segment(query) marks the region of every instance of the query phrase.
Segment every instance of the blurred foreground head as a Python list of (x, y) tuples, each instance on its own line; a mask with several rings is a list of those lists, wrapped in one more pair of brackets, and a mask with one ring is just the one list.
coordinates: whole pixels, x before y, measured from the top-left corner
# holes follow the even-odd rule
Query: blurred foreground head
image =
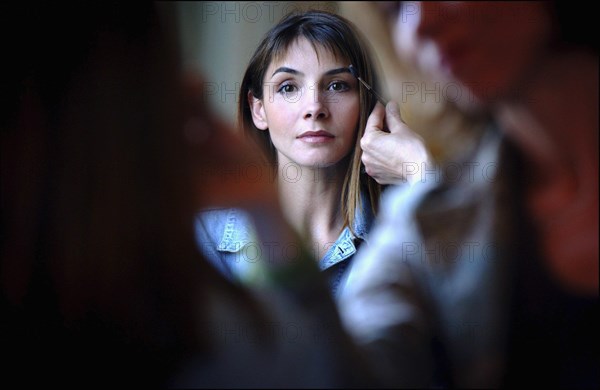
[[(189, 80), (186, 88), (181, 70), (171, 7), (162, 3), (78, 4), (31, 4), (3, 6), (2, 16), (11, 22), (2, 24), (8, 68), (2, 75), (1, 142), (1, 242), (0, 283), (2, 315), (2, 348), (7, 374), (25, 383), (42, 379), (51, 383), (113, 383), (160, 384), (189, 349), (196, 352), (205, 346), (195, 326), (204, 314), (198, 308), (206, 287), (229, 289), (196, 252), (192, 229), (194, 212), (203, 204), (218, 197), (208, 184), (216, 179), (198, 177), (198, 168), (207, 161), (228, 158), (217, 151), (229, 132), (202, 107), (191, 99), (202, 86), (201, 80)], [(3, 31), (9, 26), (19, 26), (18, 31)]]

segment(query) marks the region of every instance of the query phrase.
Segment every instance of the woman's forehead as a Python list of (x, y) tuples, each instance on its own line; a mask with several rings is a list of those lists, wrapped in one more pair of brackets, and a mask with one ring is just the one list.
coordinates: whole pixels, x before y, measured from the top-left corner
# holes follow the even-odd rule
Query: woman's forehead
[(280, 49), (273, 53), (271, 64), (279, 64), (285, 61), (288, 57), (299, 54), (303, 54), (306, 56), (314, 54), (319, 62), (322, 58), (330, 58), (335, 61), (340, 61), (347, 62), (347, 58), (342, 54), (339, 48), (327, 42), (318, 42), (303, 36), (300, 36), (291, 41), (285, 46), (281, 46)]

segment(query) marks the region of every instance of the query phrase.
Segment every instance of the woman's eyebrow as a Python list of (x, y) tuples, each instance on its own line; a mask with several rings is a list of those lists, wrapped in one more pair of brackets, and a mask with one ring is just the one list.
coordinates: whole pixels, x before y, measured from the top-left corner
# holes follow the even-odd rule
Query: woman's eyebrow
[(271, 77), (273, 77), (275, 74), (285, 72), (283, 73), (288, 73), (296, 75), (305, 75), (301, 72), (300, 72), (297, 70), (287, 67), (280, 67), (274, 71)]
[[(278, 67), (273, 73), (271, 77), (272, 77), (278, 73), (289, 73), (295, 75), (299, 75), (303, 76), (305, 74), (297, 70), (287, 67)], [(351, 73), (347, 67), (340, 67), (342, 68), (337, 68), (329, 70), (330, 71), (325, 72), (325, 75), (328, 76), (334, 75), (342, 73)]]
[(342, 73), (349, 73), (351, 74), (350, 70), (346, 67), (341, 67), (343, 68), (336, 68), (325, 72), (325, 75), (330, 76), (330, 75), (334, 75)]

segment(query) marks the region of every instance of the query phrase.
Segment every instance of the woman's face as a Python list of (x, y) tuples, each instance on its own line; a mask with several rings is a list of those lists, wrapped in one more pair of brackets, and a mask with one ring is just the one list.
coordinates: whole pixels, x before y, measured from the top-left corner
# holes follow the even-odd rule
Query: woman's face
[(338, 163), (349, 154), (354, 145), (359, 117), (359, 99), (358, 82), (348, 70), (349, 64), (342, 59), (337, 59), (322, 47), (317, 45), (317, 51), (306, 38), (299, 38), (279, 60), (272, 61), (265, 74), (263, 86), (263, 100), (258, 100), (249, 95), (254, 123), (261, 130), (269, 131), (271, 139), (277, 151), (279, 166), (292, 163), (311, 168), (328, 167)]
[(514, 90), (531, 69), (552, 32), (550, 16), (543, 2), (402, 2), (395, 22), (393, 36), (398, 54), (405, 58), (413, 58), (423, 70), (434, 73), (443, 78), (463, 82), (482, 102), (490, 102), (511, 92), (519, 92)]

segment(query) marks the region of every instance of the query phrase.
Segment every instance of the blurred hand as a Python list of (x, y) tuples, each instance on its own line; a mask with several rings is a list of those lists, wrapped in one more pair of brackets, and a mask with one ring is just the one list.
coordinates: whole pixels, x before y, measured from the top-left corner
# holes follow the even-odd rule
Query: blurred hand
[(398, 184), (407, 181), (411, 184), (420, 180), (424, 169), (430, 164), (430, 158), (422, 138), (410, 129), (402, 120), (396, 102), (390, 101), (385, 108), (381, 103), (377, 103), (367, 121), (365, 133), (361, 141), (361, 146), (363, 150), (362, 161), (366, 168), (366, 172), (380, 184)]

